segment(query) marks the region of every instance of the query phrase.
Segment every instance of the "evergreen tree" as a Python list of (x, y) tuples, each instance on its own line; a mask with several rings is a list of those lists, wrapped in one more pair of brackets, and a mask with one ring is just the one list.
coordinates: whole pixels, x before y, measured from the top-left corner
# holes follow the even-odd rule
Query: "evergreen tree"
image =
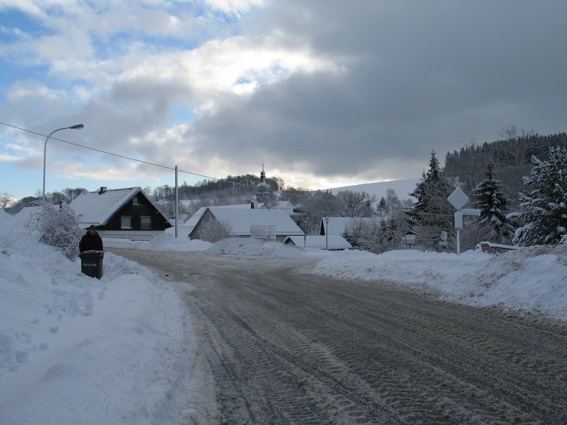
[(523, 226), (516, 231), (515, 241), (523, 245), (550, 244), (558, 244), (567, 233), (567, 147), (549, 148), (549, 159), (544, 161), (532, 156), (533, 166), (530, 177), (524, 177), (524, 184), (531, 191), (520, 194), (521, 205), (526, 210), (518, 214)]
[(421, 243), (427, 246), (434, 247), (437, 245), (439, 234), (443, 231), (452, 232), (454, 209), (447, 199), (454, 189), (440, 167), (434, 151), (432, 152), (429, 165), (429, 170), (422, 175), (422, 179), (417, 185), (414, 192), (409, 195), (416, 197), (417, 201), (412, 210), (407, 213), (410, 218), (410, 225), (420, 229), (415, 229), (419, 235), (418, 237)]
[(510, 241), (513, 234), (513, 228), (507, 220), (506, 215), (508, 211), (508, 200), (502, 191), (501, 183), (496, 179), (496, 175), (494, 169), (494, 165), (491, 161), (487, 167), (484, 180), (475, 187), (474, 192), (476, 199), (475, 206), (482, 211), (479, 221), (479, 225), (484, 228), (488, 229), (487, 237), (494, 242), (506, 243)]
[(376, 208), (376, 213), (381, 219), (385, 219), (388, 215), (389, 211), (386, 199), (382, 196)]

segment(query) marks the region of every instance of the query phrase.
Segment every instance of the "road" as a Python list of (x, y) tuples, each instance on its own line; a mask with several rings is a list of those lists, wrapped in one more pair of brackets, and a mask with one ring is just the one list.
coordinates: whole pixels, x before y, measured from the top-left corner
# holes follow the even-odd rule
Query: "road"
[(194, 320), (202, 359), (202, 373), (211, 377), (211, 385), (203, 389), (203, 399), (215, 400), (214, 407), (206, 408), (204, 423), (241, 424), (567, 424), (567, 323), (504, 312), (498, 309), (476, 308), (439, 301), (432, 297), (380, 282), (368, 283), (339, 280), (310, 273), (312, 265), (306, 260), (290, 260), (208, 255), (204, 253), (166, 253), (111, 249), (118, 254), (148, 266), (176, 286)]

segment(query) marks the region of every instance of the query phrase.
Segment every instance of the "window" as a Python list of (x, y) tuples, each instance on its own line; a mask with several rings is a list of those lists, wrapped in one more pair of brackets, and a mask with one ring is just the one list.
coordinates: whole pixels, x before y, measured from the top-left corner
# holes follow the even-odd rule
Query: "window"
[(149, 216), (141, 216), (140, 219), (140, 228), (143, 229), (151, 229), (151, 217)]
[(135, 196), (132, 200), (132, 205), (136, 206), (139, 205), (140, 205), (139, 202), (138, 198), (136, 197)]
[(121, 216), (121, 229), (131, 229), (132, 227), (132, 223), (131, 216)]

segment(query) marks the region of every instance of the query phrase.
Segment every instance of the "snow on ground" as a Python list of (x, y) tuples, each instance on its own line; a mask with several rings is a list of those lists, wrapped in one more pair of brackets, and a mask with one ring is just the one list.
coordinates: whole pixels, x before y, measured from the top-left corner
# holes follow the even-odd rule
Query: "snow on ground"
[(52, 248), (39, 243), (10, 216), (0, 210), (0, 424), (90, 424), (119, 423), (123, 424), (176, 423), (180, 416), (190, 419), (195, 413), (185, 399), (192, 390), (188, 367), (195, 354), (192, 325), (176, 293), (147, 269), (107, 252), (104, 259), (104, 276), (100, 281), (80, 274), (80, 261), (72, 262)]
[[(80, 274), (80, 261), (70, 261), (51, 247), (42, 244), (10, 216), (0, 210), (0, 424), (53, 424), (70, 423), (93, 424), (109, 423), (132, 424), (199, 422), (199, 406), (195, 405), (200, 386), (199, 378), (190, 375), (197, 347), (191, 322), (175, 291), (146, 268), (107, 252), (104, 259), (104, 276), (100, 281)], [(544, 314), (567, 321), (567, 246), (529, 248), (497, 255), (466, 251), (462, 255), (404, 250), (378, 255), (355, 251), (331, 252), (242, 239), (229, 239), (213, 244), (173, 237), (168, 233), (148, 242), (105, 240), (106, 246), (162, 251), (205, 251), (213, 255), (241, 255), (266, 257), (278, 261), (308, 257), (317, 263), (314, 271), (324, 275), (370, 282), (387, 281), (435, 294), (446, 300), (482, 306), (499, 305), (512, 309)]]
[(527, 248), (495, 255), (476, 251), (468, 251), (463, 254), (423, 252), (416, 250), (393, 251), (379, 255), (354, 251), (337, 253), (326, 257), (317, 264), (316, 271), (321, 274), (348, 279), (356, 279), (366, 281), (385, 281), (437, 293), (444, 300), (479, 306), (499, 306), (524, 312), (541, 313), (557, 319), (567, 320), (567, 245), (562, 245), (557, 247), (545, 246)]

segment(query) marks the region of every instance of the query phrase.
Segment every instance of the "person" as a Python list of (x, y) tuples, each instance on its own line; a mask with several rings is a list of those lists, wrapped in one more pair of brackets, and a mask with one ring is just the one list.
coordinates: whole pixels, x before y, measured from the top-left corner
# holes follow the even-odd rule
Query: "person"
[(103, 244), (102, 239), (98, 233), (96, 226), (92, 225), (87, 229), (87, 233), (82, 237), (80, 241), (79, 246), (80, 253), (90, 250), (94, 250), (103, 251)]

